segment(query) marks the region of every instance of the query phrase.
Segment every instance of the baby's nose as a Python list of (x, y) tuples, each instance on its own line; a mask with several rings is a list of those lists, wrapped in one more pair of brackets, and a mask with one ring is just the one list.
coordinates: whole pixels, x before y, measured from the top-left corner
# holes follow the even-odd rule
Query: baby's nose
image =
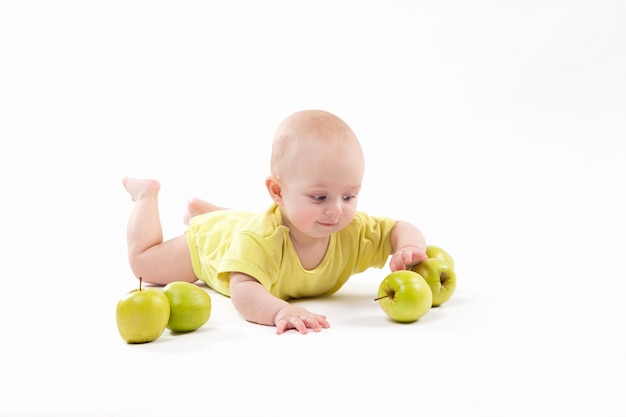
[(331, 200), (333, 201), (328, 201), (328, 203), (325, 207), (325, 214), (328, 215), (332, 215), (336, 216), (336, 215), (340, 214), (342, 209), (341, 200)]

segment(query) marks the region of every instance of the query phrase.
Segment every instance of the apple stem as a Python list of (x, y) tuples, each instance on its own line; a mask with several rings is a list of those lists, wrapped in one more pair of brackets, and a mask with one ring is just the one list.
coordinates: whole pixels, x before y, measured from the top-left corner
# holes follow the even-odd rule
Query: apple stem
[(382, 299), (390, 297), (389, 293), (388, 295), (383, 296), (375, 298), (374, 301), (378, 301)]
[(140, 275), (139, 280), (139, 291), (142, 291), (142, 278)]

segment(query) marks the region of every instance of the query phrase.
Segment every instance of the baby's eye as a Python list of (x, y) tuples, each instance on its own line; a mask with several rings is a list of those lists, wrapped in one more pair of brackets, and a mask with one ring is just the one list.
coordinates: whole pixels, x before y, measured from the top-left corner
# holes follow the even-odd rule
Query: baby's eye
[(356, 196), (354, 195), (347, 195), (349, 196), (345, 196), (344, 195), (343, 200), (347, 202), (348, 201), (350, 201), (356, 198)]
[(328, 197), (324, 195), (312, 195), (311, 198), (316, 201), (320, 202), (325, 200)]

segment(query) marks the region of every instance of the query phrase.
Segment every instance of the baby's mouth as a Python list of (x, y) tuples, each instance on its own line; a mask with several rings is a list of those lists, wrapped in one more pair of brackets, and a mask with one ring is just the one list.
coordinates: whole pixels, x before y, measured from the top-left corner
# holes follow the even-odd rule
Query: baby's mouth
[(337, 225), (337, 222), (317, 222), (321, 225), (327, 227), (333, 227)]

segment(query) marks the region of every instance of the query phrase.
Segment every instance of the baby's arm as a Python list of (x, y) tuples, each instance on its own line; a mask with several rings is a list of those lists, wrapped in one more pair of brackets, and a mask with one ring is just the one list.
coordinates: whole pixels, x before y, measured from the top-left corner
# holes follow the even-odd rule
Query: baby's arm
[(426, 245), (424, 237), (419, 229), (410, 223), (403, 221), (397, 221), (391, 232), (392, 256), (390, 263), (390, 267), (392, 271), (403, 270), (422, 261), (427, 259), (426, 250)]
[(278, 335), (289, 329), (295, 329), (303, 334), (307, 333), (307, 328), (317, 331), (330, 327), (325, 316), (312, 313), (302, 307), (294, 306), (274, 296), (268, 291), (254, 278), (244, 273), (231, 273), (230, 282), (230, 296), (235, 307), (246, 320), (263, 325), (276, 325)]

